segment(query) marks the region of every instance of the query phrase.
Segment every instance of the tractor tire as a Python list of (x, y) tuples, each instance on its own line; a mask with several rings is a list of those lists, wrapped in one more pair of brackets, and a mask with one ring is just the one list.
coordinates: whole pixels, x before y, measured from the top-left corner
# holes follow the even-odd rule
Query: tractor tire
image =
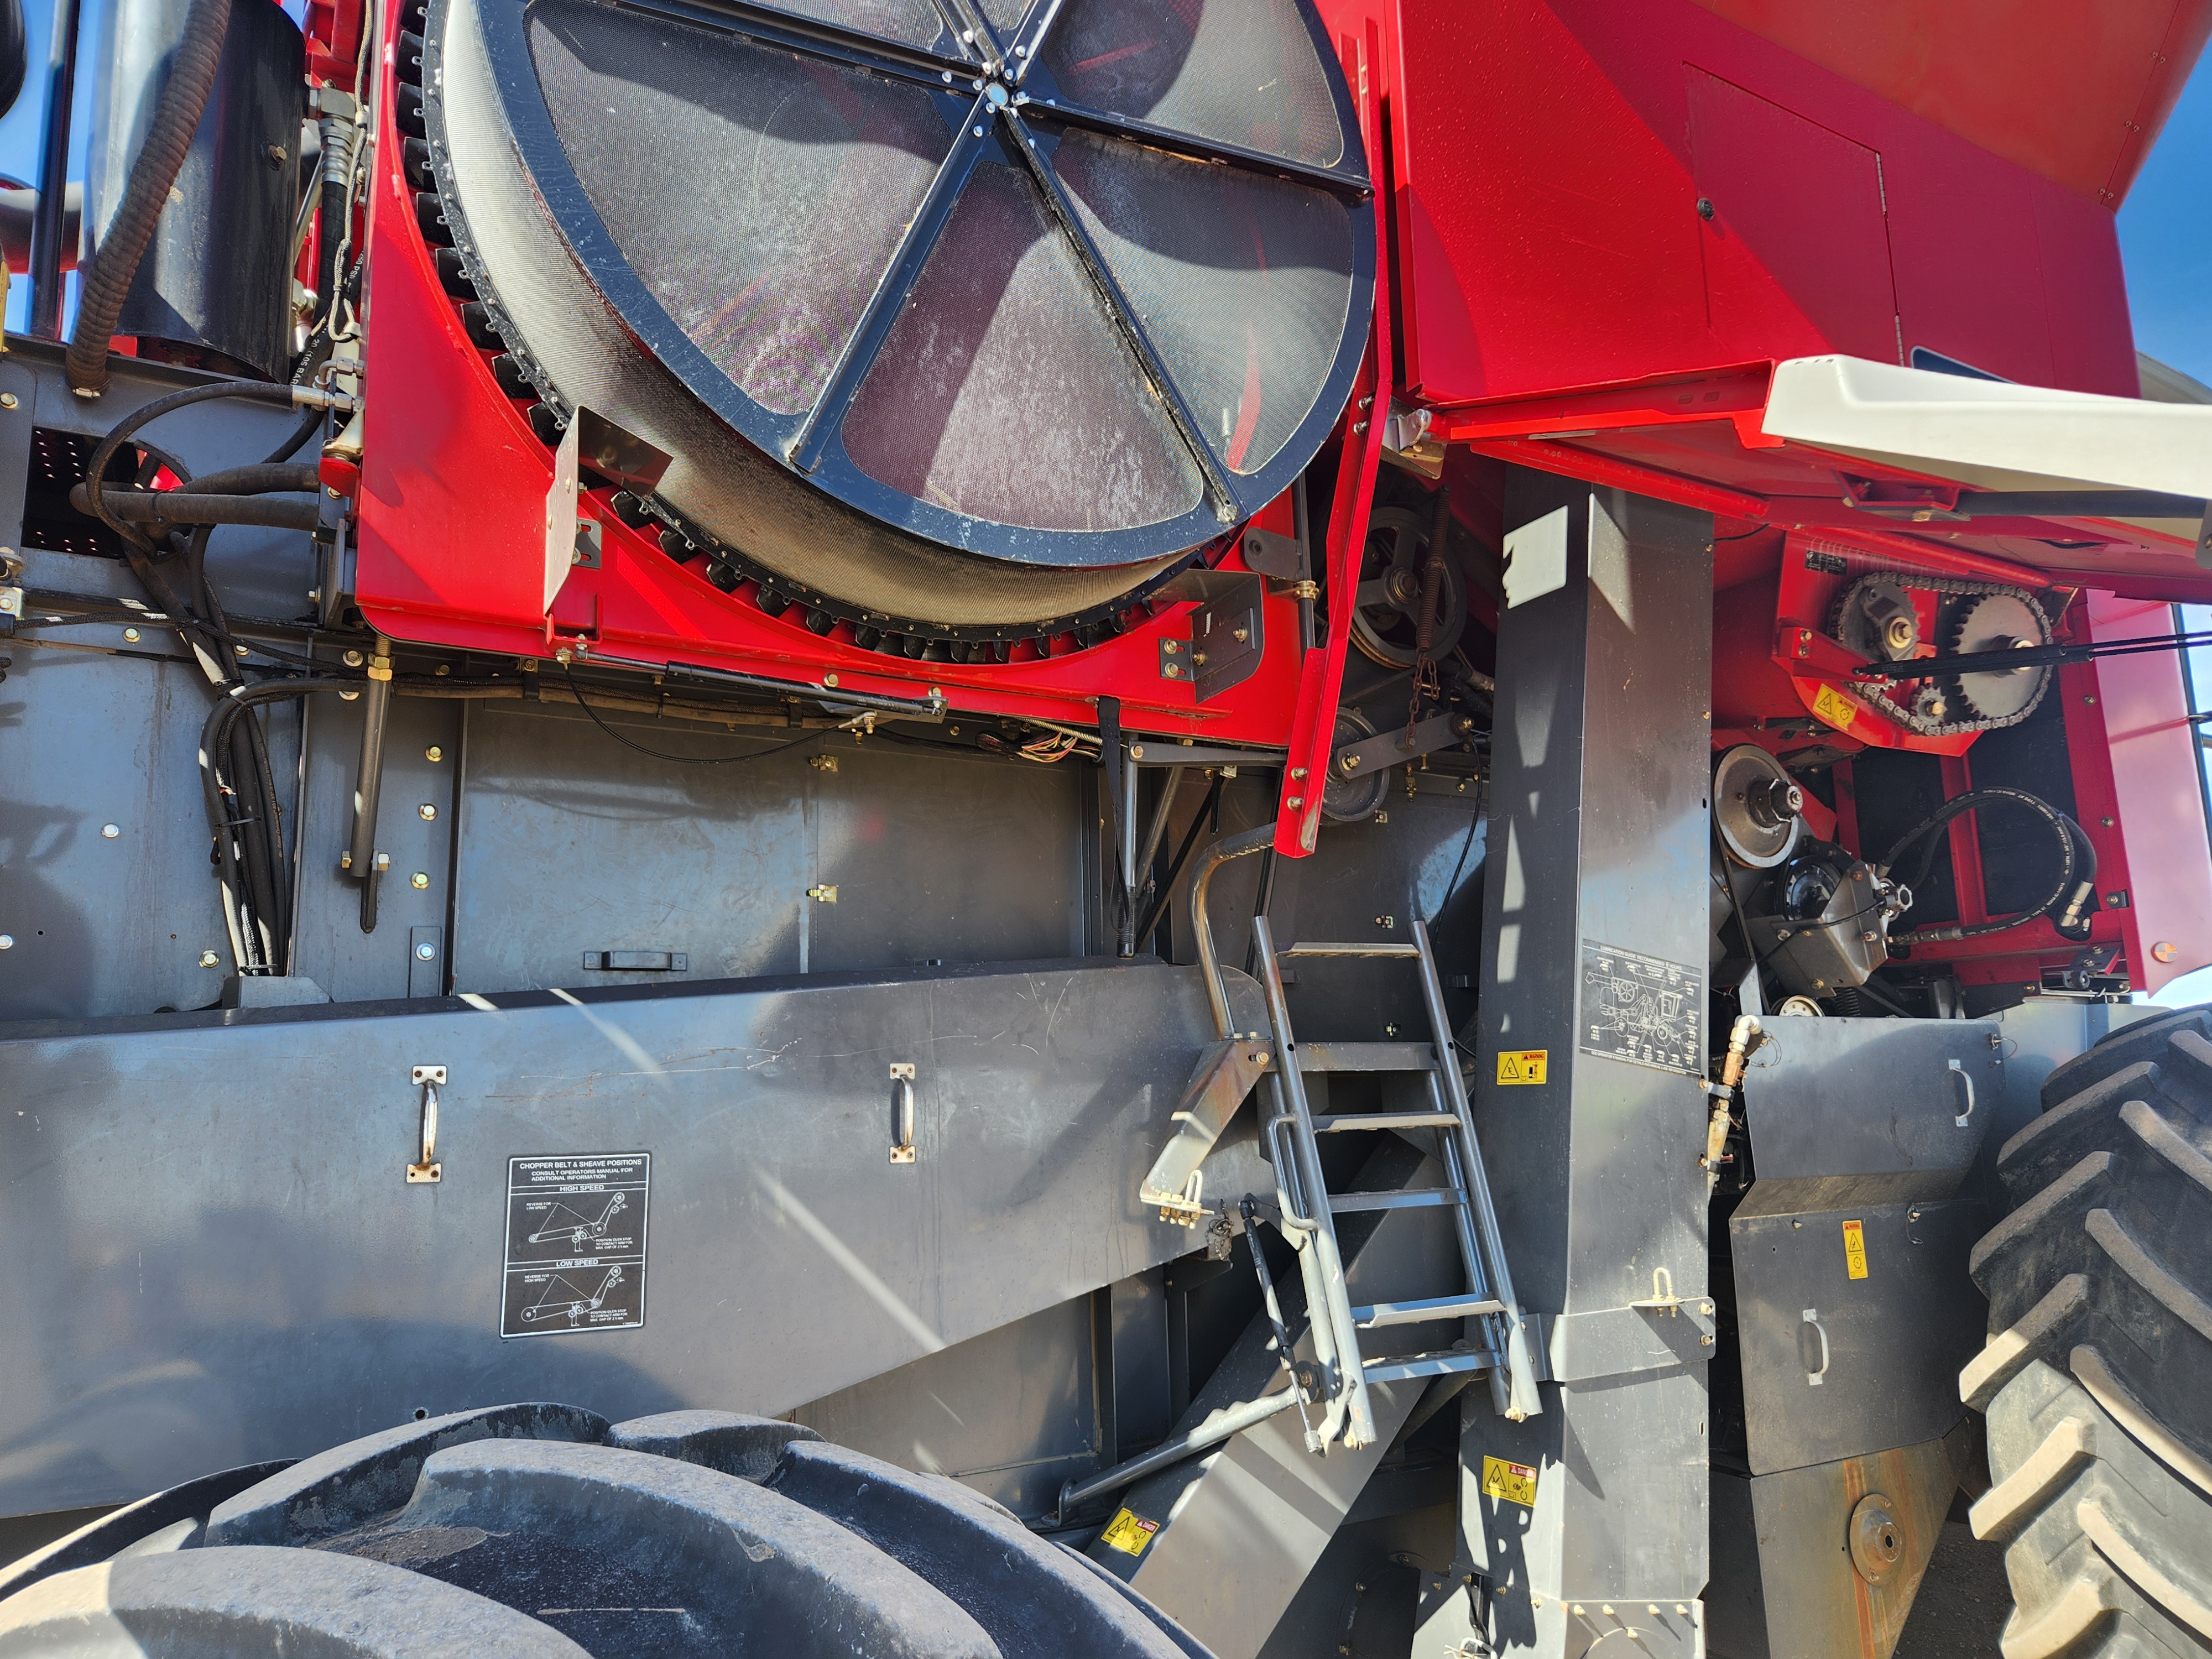
[(131, 1504), (0, 1571), (0, 1659), (22, 1655), (277, 1659), (561, 1659), (564, 1656), (751, 1655), (776, 1659), (1205, 1659), (1204, 1650), (1135, 1593), (1066, 1547), (1036, 1538), (1012, 1512), (942, 1476), (914, 1474), (822, 1441), (804, 1426), (720, 1412), (684, 1411), (613, 1424), (575, 1407), (519, 1403), (408, 1424), (294, 1462), (213, 1474)]
[(1970, 1270), (1990, 1303), (1989, 1345), (1960, 1374), (1961, 1397), (1985, 1414), (1992, 1486), (1970, 1510), (1977, 1536), (2003, 1542), (2015, 1607), (2001, 1643), (2006, 1657), (2203, 1656), (2212, 1649), (2212, 1008), (2196, 1008), (2126, 1026), (2052, 1073), (2042, 1091), (2043, 1111), (2002, 1148), (1997, 1168), (2012, 1212), (1975, 1247)]

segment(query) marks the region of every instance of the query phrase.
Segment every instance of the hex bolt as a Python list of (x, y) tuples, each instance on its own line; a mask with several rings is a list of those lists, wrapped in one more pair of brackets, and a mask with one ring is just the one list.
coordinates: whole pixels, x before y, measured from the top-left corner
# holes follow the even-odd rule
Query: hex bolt
[(343, 653), (341, 660), (346, 667), (358, 668), (363, 665), (365, 659), (362, 653), (356, 649), (349, 649)]
[(418, 816), (425, 821), (433, 821), (438, 817), (436, 805), (430, 803), (423, 803), (418, 808)]
[(204, 969), (211, 969), (219, 965), (220, 958), (216, 951), (210, 950), (204, 950), (200, 954), (198, 960), (199, 965)]
[(427, 872), (416, 872), (410, 878), (410, 886), (416, 890), (425, 890), (429, 886), (430, 878)]
[(123, 636), (125, 641), (131, 642), (137, 642), (141, 638), (140, 631), (135, 626), (124, 629)]
[(437, 953), (435, 945), (427, 941), (416, 945), (415, 949), (415, 955), (420, 960), (427, 962), (434, 960)]
[(425, 758), (433, 763), (441, 762), (444, 757), (443, 750), (440, 745), (433, 744), (425, 749)]
[(100, 833), (103, 838), (112, 840), (119, 837), (121, 831), (118, 824), (112, 823), (103, 824)]
[(0, 933), (0, 951), (12, 949), (15, 942), (12, 934)]
[(0, 408), (12, 410), (18, 407), (18, 399), (15, 394), (10, 392), (0, 393)]

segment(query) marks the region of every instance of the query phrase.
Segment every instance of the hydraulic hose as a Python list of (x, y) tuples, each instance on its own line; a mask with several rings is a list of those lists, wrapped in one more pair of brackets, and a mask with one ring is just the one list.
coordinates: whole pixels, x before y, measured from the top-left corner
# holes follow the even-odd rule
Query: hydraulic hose
[(1919, 859), (1905, 885), (1918, 888), (1932, 867), (1938, 844), (1936, 837), (1955, 819), (1990, 804), (2003, 803), (2021, 806), (2041, 819), (2058, 839), (2062, 857), (2060, 875), (2050, 895), (2038, 904), (2009, 916), (1972, 924), (1955, 923), (1906, 933), (1899, 942), (1906, 944), (1948, 942), (1987, 936), (2051, 915), (2059, 933), (2075, 939), (2087, 934), (2088, 910), (2094, 895), (2097, 866), (2095, 852), (2080, 825), (2068, 815), (2027, 792), (2003, 787), (1972, 790), (1948, 801), (1902, 837), (1882, 862), (1893, 873), (1902, 859), (1918, 846)]
[(106, 229), (84, 279), (76, 323), (65, 358), (65, 374), (73, 391), (81, 397), (99, 397), (109, 384), (107, 360), (120, 312), (200, 124), (219, 69), (230, 16), (232, 0), (194, 0), (143, 146), (128, 176), (121, 204)]
[[(274, 499), (255, 495), (210, 493), (198, 490), (133, 491), (108, 487), (101, 491), (101, 507), (96, 515), (112, 524), (235, 525), (313, 531), (320, 522), (319, 505), (313, 500)], [(94, 513), (89, 492), (81, 484), (72, 488), (70, 501), (82, 512)], [(280, 489), (296, 489), (300, 486), (274, 486)]]
[[(354, 406), (351, 397), (304, 386), (239, 380), (217, 382), (187, 388), (154, 400), (132, 411), (112, 428), (88, 460), (85, 474), (87, 481), (105, 480), (110, 463), (118, 448), (140, 429), (167, 414), (203, 401), (232, 398), (319, 410), (334, 406), (349, 410)], [(72, 490), (72, 503), (96, 516), (125, 539), (144, 544), (110, 509), (110, 502), (128, 496), (102, 489), (80, 502)]]

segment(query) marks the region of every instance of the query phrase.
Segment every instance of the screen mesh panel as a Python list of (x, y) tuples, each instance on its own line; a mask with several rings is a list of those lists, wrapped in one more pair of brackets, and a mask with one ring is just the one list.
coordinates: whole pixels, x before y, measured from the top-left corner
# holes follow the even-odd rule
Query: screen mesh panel
[(1002, 44), (1011, 42), (1028, 9), (1028, 0), (983, 0), (982, 9), (986, 17), (998, 33)]
[(538, 0), (530, 15), (532, 52), (556, 130), (588, 197), (626, 260), (672, 319), (748, 397), (779, 415), (811, 407), (951, 143), (927, 92), (875, 76), (586, 0)]
[(1024, 528), (1091, 531), (1126, 529), (1177, 517), (1200, 502), (1200, 475), (1028, 174), (999, 163), (979, 165), (845, 419), (843, 442), (853, 462), (874, 480), (959, 514)]
[(774, 0), (774, 9), (831, 24), (860, 33), (920, 47), (949, 52), (954, 49), (941, 14), (931, 0)]
[(1059, 146), (1053, 163), (1066, 191), (1209, 442), (1230, 469), (1249, 475), (1273, 459), (1312, 409), (1343, 337), (1351, 296), (1351, 216), (1341, 203), (1322, 191), (1247, 172), (1187, 161), (1127, 143), (1071, 131)]
[(1293, 0), (1067, 0), (1066, 10), (1048, 40), (1042, 59), (1068, 100), (1096, 108), (1139, 118), (1158, 125), (1319, 167), (1334, 166), (1344, 155), (1345, 142), (1325, 71)]

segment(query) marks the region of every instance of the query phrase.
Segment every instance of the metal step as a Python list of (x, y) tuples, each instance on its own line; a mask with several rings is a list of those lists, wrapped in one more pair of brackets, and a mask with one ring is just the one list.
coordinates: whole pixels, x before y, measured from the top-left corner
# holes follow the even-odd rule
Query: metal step
[(1452, 1188), (1437, 1188), (1395, 1192), (1357, 1192), (1328, 1195), (1328, 1208), (1336, 1214), (1409, 1208), (1463, 1205), (1467, 1198), (1461, 1190)]
[(1504, 1304), (1497, 1300), (1462, 1295), (1354, 1307), (1351, 1310), (1354, 1323), (1363, 1328), (1468, 1317), (1504, 1311)]
[(1418, 957), (1421, 952), (1415, 944), (1371, 943), (1301, 943), (1280, 949), (1276, 953), (1278, 959), (1297, 957)]
[(1486, 1350), (1470, 1352), (1449, 1352), (1418, 1355), (1399, 1359), (1370, 1360), (1365, 1363), (1365, 1379), (1371, 1385), (1393, 1382), (1498, 1369), (1505, 1364), (1501, 1356), (1492, 1351)]
[(1449, 1127), (1457, 1122), (1454, 1115), (1446, 1112), (1414, 1111), (1396, 1113), (1348, 1114), (1315, 1116), (1312, 1128), (1316, 1134), (1368, 1130)]
[(1295, 1049), (1300, 1071), (1304, 1073), (1420, 1073), (1434, 1069), (1434, 1046), (1426, 1042), (1304, 1042), (1297, 1044)]

